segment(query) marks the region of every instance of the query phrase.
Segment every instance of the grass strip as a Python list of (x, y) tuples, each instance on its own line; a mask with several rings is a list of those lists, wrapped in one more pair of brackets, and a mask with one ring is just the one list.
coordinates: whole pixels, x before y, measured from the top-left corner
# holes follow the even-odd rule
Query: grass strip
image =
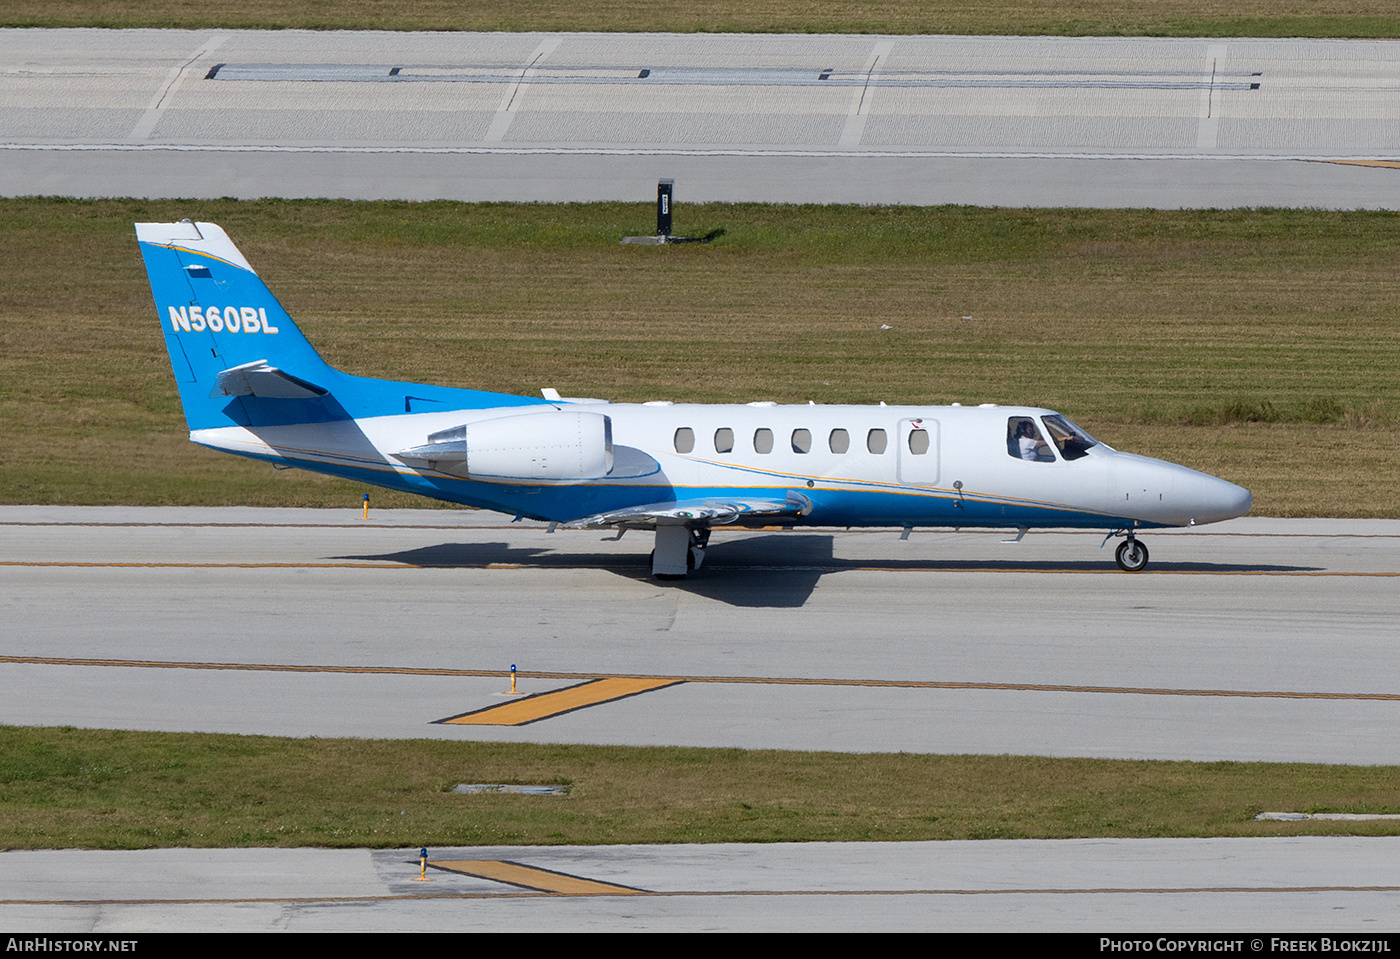
[[(1400, 769), (1306, 764), (1156, 762), (1000, 756), (956, 756), (612, 747), (405, 740), (310, 739), (0, 726), (0, 848), (101, 848), (297, 846), (388, 848), (464, 844), (563, 844), (911, 840), (1013, 838), (1320, 835), (1395, 835), (1398, 822), (1255, 822), (1258, 811), (1398, 812), (1400, 808)], [(456, 783), (568, 784), (568, 796), (452, 793)]]
[(1387, 38), (1400, 36), (1400, 17), (1392, 0), (1239, 0), (1229, 3), (1194, 0), (1044, 0), (839, 0), (818, 5), (791, 0), (684, 2), (680, 0), (546, 0), (539, 2), (460, 0), (251, 0), (235, 5), (212, 5), (186, 0), (7, 0), (0, 14), (2, 27), (48, 27), (513, 31), (695, 32), (1121, 36), (1230, 37), (1354, 37)]
[[(192, 217), (221, 223), (330, 363), (357, 374), (517, 393), (555, 386), (566, 396), (600, 396), (621, 401), (1024, 404), (1059, 409), (1114, 447), (1179, 462), (1247, 486), (1260, 516), (1400, 517), (1396, 382), (1400, 381), (1400, 219), (1391, 213), (1300, 210), (1164, 211), (687, 204), (678, 214), (687, 232), (725, 231), (714, 244), (650, 248), (618, 246), (620, 236), (645, 231), (653, 220), (652, 204), (491, 204), (319, 201), (84, 201), (34, 198), (0, 203), (0, 503), (355, 506), (365, 488), (218, 454), (190, 445), (131, 222)], [(427, 505), (422, 499), (381, 493), (376, 506)]]

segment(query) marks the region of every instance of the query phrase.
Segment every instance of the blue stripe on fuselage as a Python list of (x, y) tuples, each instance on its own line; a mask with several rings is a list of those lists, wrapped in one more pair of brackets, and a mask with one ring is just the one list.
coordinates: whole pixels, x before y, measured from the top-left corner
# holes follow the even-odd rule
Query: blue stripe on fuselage
[(238, 455), (283, 464), (359, 482), (494, 511), (519, 514), (536, 520), (565, 522), (638, 505), (701, 499), (741, 499), (791, 489), (811, 499), (814, 511), (799, 522), (804, 526), (913, 526), (1011, 528), (1015, 527), (1104, 529), (1155, 528), (1164, 525), (1084, 512), (1052, 504), (1003, 502), (938, 490), (912, 488), (869, 490), (809, 488), (797, 482), (788, 487), (690, 486), (615, 484), (535, 485), (494, 483), (397, 471), (382, 465), (322, 462), (238, 451)]

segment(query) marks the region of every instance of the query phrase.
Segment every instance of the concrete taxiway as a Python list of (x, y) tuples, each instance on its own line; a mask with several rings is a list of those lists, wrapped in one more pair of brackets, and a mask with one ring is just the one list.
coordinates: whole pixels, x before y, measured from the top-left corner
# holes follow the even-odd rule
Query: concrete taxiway
[(551, 201), (650, 198), (658, 176), (678, 179), (677, 200), (1160, 207), (1280, 206), (1400, 208), (1400, 114), (1400, 46), (1386, 41), (604, 34), (528, 34), (197, 31), (6, 30), (0, 38), (0, 195), (260, 197), (264, 196)]
[[(1393, 735), (1400, 704), (1393, 633), (1400, 562), (1400, 522), (1250, 520), (1152, 537), (1149, 572), (1119, 574), (1091, 534), (1035, 533), (1013, 546), (998, 532), (919, 531), (903, 543), (894, 531), (717, 532), (700, 573), (676, 585), (648, 580), (645, 536), (555, 532), (468, 510), (346, 511), (0, 507), (1, 723), (269, 733), (833, 749), (1377, 763), (1400, 762)], [(430, 849), (432, 884), (415, 883), (414, 851), (283, 849), (0, 852), (0, 922), (14, 932), (209, 930), (974, 930), (1388, 932), (1400, 925), (1396, 838), (1295, 838), (1284, 821), (1275, 839), (1112, 840)], [(542, 715), (525, 725), (451, 725), (439, 721), (639, 677), (662, 681), (653, 690)], [(509, 663), (519, 664), (526, 700), (505, 696)]]
[(197, 850), (0, 852), (0, 920), (11, 933), (33, 930), (49, 933), (134, 930), (353, 931), (493, 930), (498, 931), (738, 930), (753, 931), (1087, 931), (1107, 933), (1149, 929), (1155, 933), (1260, 930), (1272, 934), (1347, 930), (1384, 935), (1400, 926), (1400, 838), (1282, 837), (1276, 839), (1000, 841), (984, 842), (707, 845), (429, 849), (431, 884), (418, 882), (417, 850)]
[[(1033, 533), (1016, 545), (999, 532), (918, 531), (905, 543), (894, 530), (717, 532), (702, 571), (678, 584), (655, 584), (646, 574), (650, 537), (634, 533), (615, 543), (595, 532), (556, 532), (469, 510), (380, 511), (366, 524), (353, 511), (0, 508), (1, 722), (294, 735), (443, 738), (869, 751), (965, 752), (1174, 759), (1397, 763), (1400, 653), (1393, 639), (1400, 598), (1400, 522), (1255, 519), (1145, 537), (1154, 557), (1145, 574), (1120, 574), (1095, 533)], [(482, 714), (505, 703), (511, 664), (526, 695), (570, 691), (532, 702), (532, 716)]]

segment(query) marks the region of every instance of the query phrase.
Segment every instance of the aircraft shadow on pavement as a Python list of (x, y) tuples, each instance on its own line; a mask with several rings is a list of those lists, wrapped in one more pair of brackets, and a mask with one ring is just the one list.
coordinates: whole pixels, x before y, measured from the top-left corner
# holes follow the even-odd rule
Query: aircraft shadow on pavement
[[(833, 536), (782, 533), (710, 544), (702, 570), (682, 579), (659, 584), (741, 607), (800, 607), (805, 603), (823, 574), (860, 565), (833, 559)], [(646, 551), (638, 553), (591, 553), (574, 550), (513, 546), (505, 542), (447, 543), (381, 554), (331, 556), (335, 560), (392, 563), (428, 568), (507, 566), (542, 569), (593, 568), (604, 570), (639, 583), (658, 583), (650, 577), (650, 536), (636, 540)]]
[[(393, 563), (421, 567), (480, 567), (494, 565), (540, 567), (570, 567), (588, 564), (578, 558), (546, 548), (517, 547), (503, 542), (447, 543), (387, 553), (330, 557), (338, 560)], [(593, 557), (608, 560), (616, 557)]]
[[(660, 584), (737, 607), (793, 608), (803, 606), (824, 574), (854, 570), (983, 572), (1116, 573), (1110, 552), (1084, 560), (958, 559), (895, 559), (899, 543), (892, 538), (889, 556), (870, 559), (835, 558), (833, 534), (780, 532), (728, 540), (716, 539), (709, 544), (703, 569), (683, 579)], [(447, 568), (505, 566), (539, 569), (599, 568), (639, 583), (654, 584), (649, 574), (649, 538), (641, 539), (647, 550), (636, 554), (513, 546), (506, 542), (446, 543), (389, 553), (332, 557), (341, 560), (394, 563), (425, 568)], [(1184, 562), (1154, 562), (1145, 575), (1155, 573), (1305, 573), (1322, 571), (1319, 567), (1248, 563)]]

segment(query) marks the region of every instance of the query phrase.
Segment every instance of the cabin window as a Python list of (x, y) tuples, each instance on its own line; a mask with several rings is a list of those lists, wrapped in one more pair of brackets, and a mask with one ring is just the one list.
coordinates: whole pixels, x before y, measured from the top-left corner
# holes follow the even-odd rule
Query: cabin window
[(911, 430), (908, 437), (908, 445), (910, 453), (914, 455), (924, 455), (928, 453), (930, 446), (930, 440), (928, 430), (920, 428)]
[(674, 448), (679, 453), (689, 453), (693, 451), (695, 443), (695, 437), (693, 429), (687, 427), (677, 428), (674, 437)]
[(1032, 462), (1054, 462), (1055, 458), (1032, 417), (1013, 417), (1008, 418), (1007, 435), (1007, 453), (1014, 458)]
[(832, 453), (843, 454), (848, 452), (850, 444), (849, 433), (844, 429), (833, 429), (829, 436), (829, 447)]
[(1088, 449), (1098, 444), (1089, 434), (1063, 416), (1054, 414), (1042, 418), (1052, 440), (1059, 449), (1062, 457), (1068, 462), (1085, 456)]
[(811, 432), (806, 429), (796, 429), (792, 431), (791, 440), (792, 450), (797, 453), (808, 453), (811, 451), (812, 441)]
[(887, 446), (887, 438), (885, 430), (881, 429), (873, 429), (868, 432), (867, 439), (867, 448), (870, 453), (875, 454), (881, 454), (885, 453)]
[(714, 438), (714, 445), (716, 453), (731, 453), (734, 448), (734, 431), (730, 428), (720, 428), (715, 431)]
[(771, 453), (773, 446), (773, 434), (771, 429), (765, 428), (760, 428), (755, 431), (753, 441), (755, 453), (766, 454)]

